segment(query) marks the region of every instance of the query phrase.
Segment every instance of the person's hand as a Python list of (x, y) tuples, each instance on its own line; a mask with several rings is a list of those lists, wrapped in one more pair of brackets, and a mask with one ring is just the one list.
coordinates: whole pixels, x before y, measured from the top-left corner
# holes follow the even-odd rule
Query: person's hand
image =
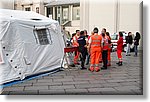
[(87, 45), (86, 45), (83, 47), (87, 48)]

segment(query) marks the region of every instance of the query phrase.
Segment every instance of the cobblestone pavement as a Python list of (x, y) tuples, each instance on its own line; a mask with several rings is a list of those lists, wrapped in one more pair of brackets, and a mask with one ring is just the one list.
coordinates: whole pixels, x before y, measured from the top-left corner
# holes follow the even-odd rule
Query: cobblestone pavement
[[(70, 95), (71, 94), (92, 95), (96, 94), (101, 95), (142, 95), (143, 93), (143, 80), (142, 82), (143, 75), (142, 58), (140, 53), (139, 57), (134, 57), (133, 55), (135, 54), (131, 53), (131, 56), (126, 57), (124, 52), (123, 55), (123, 66), (118, 66), (116, 65), (117, 59), (116, 54), (114, 51), (112, 54), (112, 66), (108, 67), (108, 69), (106, 70), (102, 70), (99, 72), (91, 72), (87, 70), (80, 70), (76, 68), (72, 70), (66, 70), (58, 72), (57, 73), (26, 81), (22, 83), (11, 85), (13, 86), (5, 87), (3, 90), (2, 94), (9, 95), (15, 94), (17, 95), (24, 94), (22, 95), (32, 94), (55, 95), (62, 95), (66, 94)], [(88, 67), (90, 66), (85, 66)]]

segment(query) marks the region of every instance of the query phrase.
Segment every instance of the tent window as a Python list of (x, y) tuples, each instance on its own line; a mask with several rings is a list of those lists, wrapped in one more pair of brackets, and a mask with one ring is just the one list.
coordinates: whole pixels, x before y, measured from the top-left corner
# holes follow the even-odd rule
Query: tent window
[[(40, 44), (41, 45), (47, 45), (52, 43), (51, 37), (49, 29), (46, 28), (42, 29), (37, 29), (33, 31), (36, 32), (35, 38), (36, 37), (36, 42)], [(36, 35), (37, 35), (38, 36), (36, 36)]]

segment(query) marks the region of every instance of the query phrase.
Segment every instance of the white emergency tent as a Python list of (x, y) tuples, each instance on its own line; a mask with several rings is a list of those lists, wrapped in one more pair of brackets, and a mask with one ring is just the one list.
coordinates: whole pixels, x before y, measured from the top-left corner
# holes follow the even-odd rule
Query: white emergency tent
[(14, 80), (23, 79), (27, 76), (40, 73), (54, 70), (61, 67), (61, 63), (63, 58), (64, 52), (63, 50), (65, 45), (64, 44), (59, 24), (58, 22), (41, 15), (34, 12), (28, 11), (22, 11), (12, 10), (0, 9), (0, 84), (6, 83)]

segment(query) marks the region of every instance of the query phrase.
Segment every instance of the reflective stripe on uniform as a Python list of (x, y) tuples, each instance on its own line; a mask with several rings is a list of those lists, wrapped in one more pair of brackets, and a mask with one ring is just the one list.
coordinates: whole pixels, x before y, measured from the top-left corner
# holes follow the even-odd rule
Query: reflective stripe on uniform
[(97, 46), (102, 47), (98, 44), (93, 44), (90, 46)]
[(100, 40), (91, 40), (94, 42), (100, 42)]
[(95, 64), (95, 67), (98, 67), (99, 65), (100, 64)]

